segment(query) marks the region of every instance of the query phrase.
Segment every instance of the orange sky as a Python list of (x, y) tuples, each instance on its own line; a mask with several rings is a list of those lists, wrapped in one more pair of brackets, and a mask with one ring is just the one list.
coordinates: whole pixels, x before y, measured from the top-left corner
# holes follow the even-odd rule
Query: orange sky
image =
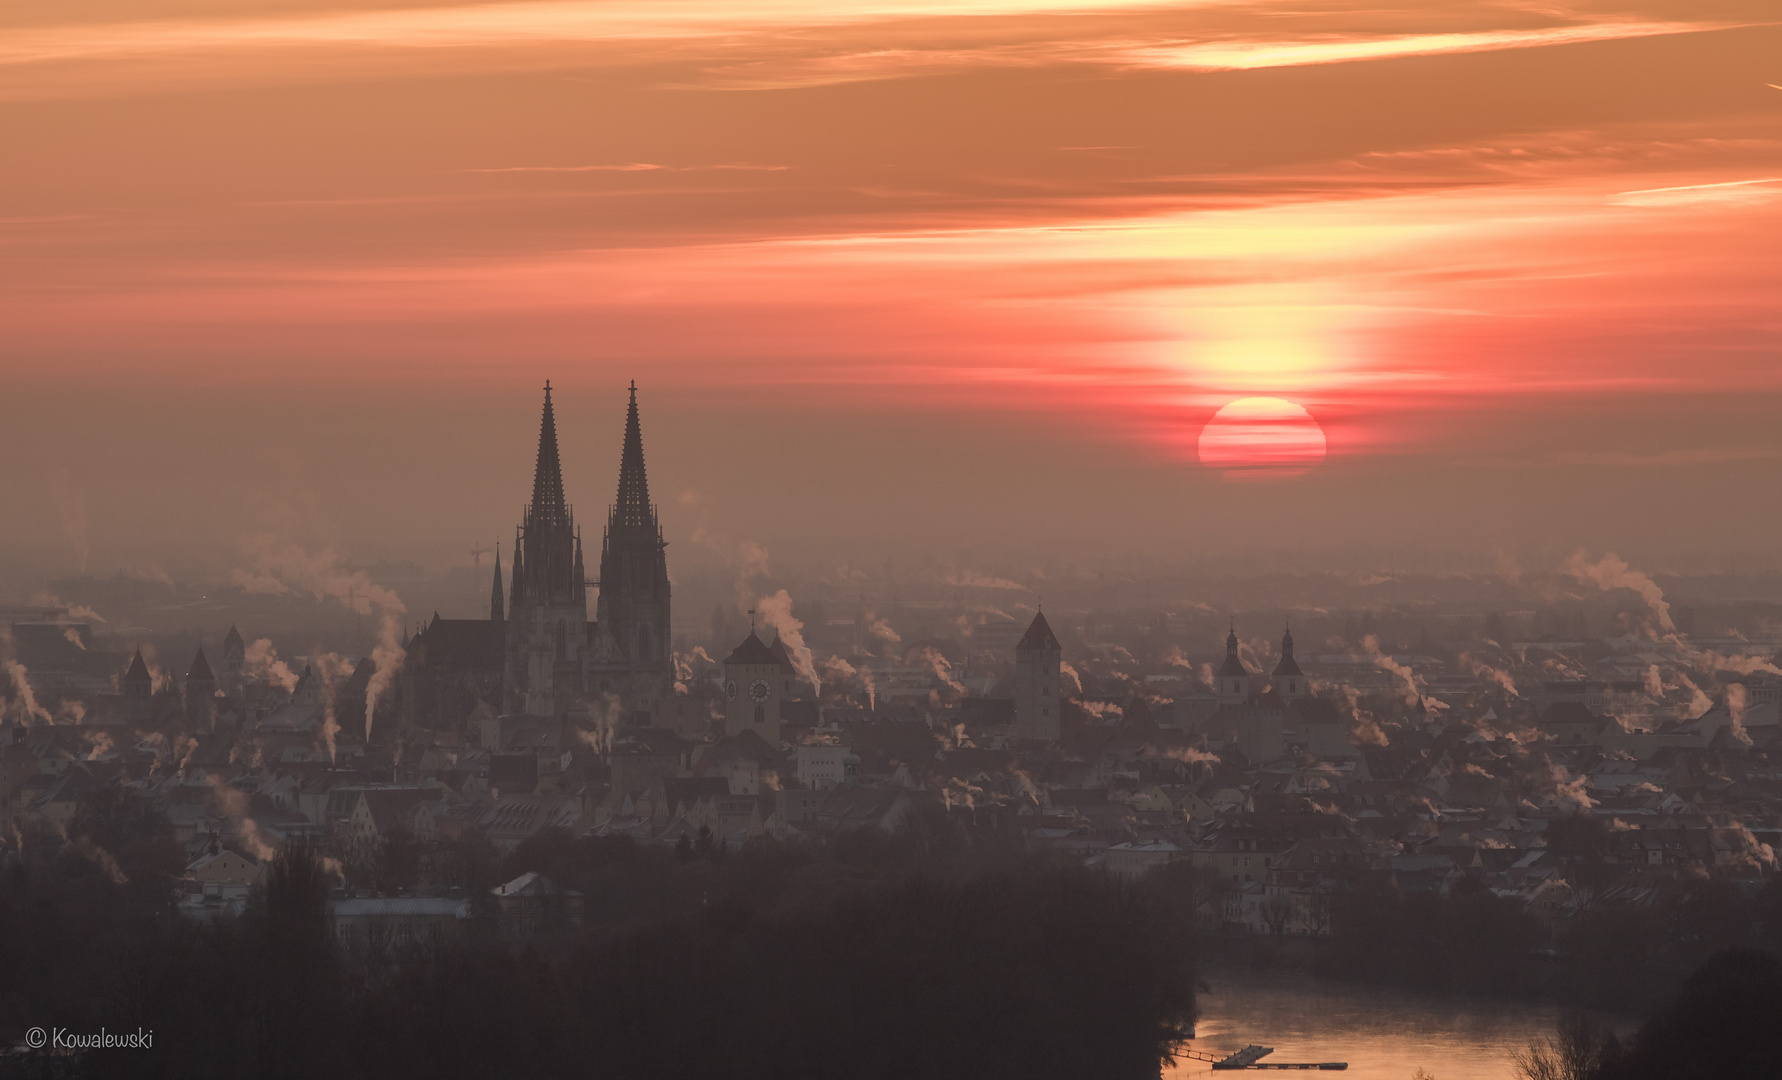
[[(350, 546), (443, 554), (512, 526), (537, 383), (552, 377), (587, 423), (586, 501), (605, 502), (623, 382), (639, 379), (660, 478), (740, 536), (1027, 544), (1048, 528), (1089, 552), (1103, 535), (1079, 506), (1023, 510), (1060, 480), (1029, 475), (1036, 456), (1104, 496), (1162, 551), (1211, 504), (1239, 512), (1208, 548), (1279, 536), (1285, 490), (1336, 548), (1482, 545), (1481, 529), (1518, 542), (1719, 551), (1774, 547), (1782, 362), (1782, 13), (1771, 0), (1536, 3), (1098, 3), (1088, 0), (546, 0), (456, 5), (175, 0), (145, 8), (112, 0), (29, 0), (0, 10), (0, 238), (0, 450), (11, 460), (0, 544), (57, 558), (56, 491), (80, 492), (98, 558), (255, 528), (254, 499), (310, 508)], [(1195, 462), (1202, 423), (1245, 396), (1281, 397), (1316, 416), (1329, 442), (1323, 464), (1255, 491)], [(840, 486), (863, 491), (849, 531), (810, 509)], [(780, 479), (758, 492), (735, 447), (773, 459)], [(473, 485), (454, 505), (389, 491), (406, 486)], [(486, 477), (459, 461), (467, 433), (493, 460)]]

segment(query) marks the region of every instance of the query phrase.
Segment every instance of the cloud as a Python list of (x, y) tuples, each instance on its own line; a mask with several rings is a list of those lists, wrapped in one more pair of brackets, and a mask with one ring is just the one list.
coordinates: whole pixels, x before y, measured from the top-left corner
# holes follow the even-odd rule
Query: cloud
[(1031, 592), (1030, 587), (1010, 580), (981, 574), (967, 570), (956, 570), (946, 576), (945, 583), (950, 586)]
[(608, 164), (553, 166), (548, 165), (475, 168), (458, 170), (465, 173), (558, 173), (663, 171), (668, 172), (732, 171), (762, 171), (773, 172), (790, 170), (791, 166), (744, 163), (730, 163), (701, 166), (669, 166), (647, 163), (628, 163), (624, 164)]
[(1442, 54), (1492, 51), (1699, 32), (1742, 25), (1733, 23), (1641, 22), (1609, 22), (1532, 30), (1490, 30), (1456, 33), (1395, 35), (1330, 41), (1264, 41), (1137, 47), (1126, 54), (1136, 62), (1149, 65), (1213, 71), (1327, 64)]
[(1652, 206), (1745, 203), (1769, 201), (1782, 195), (1782, 177), (1766, 178), (1654, 188), (1621, 192), (1611, 197), (1610, 202), (1621, 205), (1638, 206)]

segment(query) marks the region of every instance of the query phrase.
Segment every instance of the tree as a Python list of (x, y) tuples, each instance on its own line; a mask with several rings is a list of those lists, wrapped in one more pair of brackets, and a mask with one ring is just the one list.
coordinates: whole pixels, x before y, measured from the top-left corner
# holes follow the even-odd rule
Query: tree
[(1513, 1059), (1517, 1074), (1523, 1080), (1596, 1080), (1604, 1066), (1618, 1056), (1620, 1047), (1615, 1035), (1599, 1022), (1582, 1013), (1573, 1012), (1561, 1015), (1554, 1034), (1532, 1040), (1528, 1046), (1517, 1052)]

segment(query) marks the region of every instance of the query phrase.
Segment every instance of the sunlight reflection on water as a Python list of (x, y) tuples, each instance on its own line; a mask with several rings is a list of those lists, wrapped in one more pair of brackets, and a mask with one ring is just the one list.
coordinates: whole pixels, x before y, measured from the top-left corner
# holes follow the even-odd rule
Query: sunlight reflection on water
[[(1532, 1038), (1552, 1031), (1555, 1013), (1552, 1006), (1443, 995), (1422, 994), (1351, 984), (1315, 981), (1304, 976), (1220, 969), (1206, 975), (1209, 990), (1200, 996), (1201, 1017), (1191, 1049), (1222, 1054), (1256, 1042), (1276, 1049), (1265, 1061), (1292, 1062), (1347, 1061), (1347, 1072), (1254, 1071), (1222, 1072), (1218, 1076), (1340, 1076), (1350, 1080), (1411, 1080), (1420, 1067), (1436, 1080), (1509, 1080), (1514, 1074), (1511, 1056)], [(1185, 1060), (1163, 1074), (1170, 1079), (1213, 1074), (1208, 1063)]]

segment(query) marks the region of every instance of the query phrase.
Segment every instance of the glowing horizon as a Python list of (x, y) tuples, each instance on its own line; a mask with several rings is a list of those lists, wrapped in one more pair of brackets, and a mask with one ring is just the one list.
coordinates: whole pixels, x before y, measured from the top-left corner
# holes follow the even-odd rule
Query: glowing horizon
[(15, 167), (0, 179), (0, 362), (17, 388), (230, 386), (265, 396), (298, 379), (394, 389), (417, 379), (468, 402), (520, 369), (593, 382), (646, 375), (653, 390), (883, 415), (894, 426), (940, 407), (968, 416), (1058, 417), (1066, 445), (1118, 444), (1153, 466), (1199, 472), (1193, 434), (1230, 401), (1275, 396), (1309, 408), (1324, 427), (1329, 462), (1300, 482), (1409, 459), (1522, 461), (1523, 450), (1476, 436), (1587, 405), (1590, 422), (1543, 437), (1542, 460), (1763, 462), (1771, 449), (1758, 430), (1714, 423), (1707, 404), (1658, 426), (1630, 419), (1664, 403), (1782, 392), (1775, 299), (1782, 287), (1782, 138), (1778, 24), (1758, 3), (1586, 2), (1538, 11), (1481, 3), (1412, 3), (1357, 13), (1256, 2), (1141, 4), (1074, 0), (885, 0), (856, 4), (538, 0), (454, 5), (266, 0), (237, 9), (177, 0), (153, 20), (114, 0), (31, 4), (0, 17), (0, 129)]

